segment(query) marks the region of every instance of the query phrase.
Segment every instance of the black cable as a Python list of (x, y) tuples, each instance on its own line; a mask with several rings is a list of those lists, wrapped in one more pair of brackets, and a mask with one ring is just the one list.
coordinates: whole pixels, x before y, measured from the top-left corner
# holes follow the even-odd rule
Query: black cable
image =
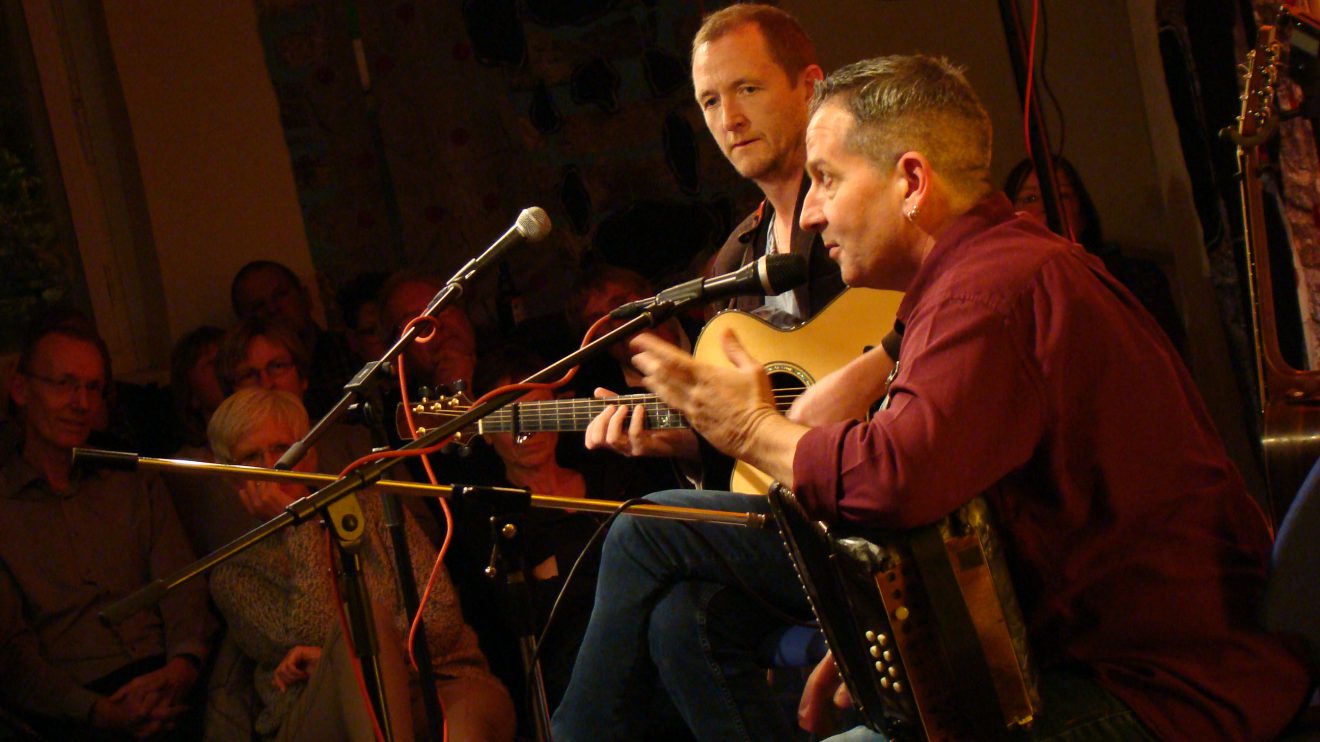
[[(583, 548), (565, 578), (547, 616), (545, 624), (536, 642), (525, 676), (525, 684), (529, 691), (532, 687), (533, 674), (543, 642), (549, 634), (563, 598), (585, 557), (596, 545), (612, 523), (628, 509), (637, 505), (654, 503), (643, 498), (635, 498), (624, 502), (601, 523)], [(803, 620), (789, 614), (771, 603), (751, 589), (715, 545), (689, 521), (680, 521), (681, 525), (687, 528), (700, 539), (724, 566), (737, 585), (733, 586), (758, 603), (783, 623), (816, 628), (815, 620)]]
[(543, 643), (549, 633), (564, 597), (570, 585), (585, 557), (597, 544), (610, 525), (629, 508), (639, 505), (652, 503), (642, 498), (634, 498), (624, 502), (605, 519), (600, 524), (584, 546), (564, 579), (547, 616), (544, 627), (536, 640), (532, 655), (526, 669), (525, 686), (530, 694), (533, 687), (533, 676)]
[(1041, 85), (1055, 110), (1059, 126), (1059, 134), (1054, 156), (1058, 157), (1062, 155), (1066, 138), (1066, 121), (1061, 104), (1049, 83), (1046, 75), (1049, 33), (1049, 25), (1046, 10), (1047, 0), (1039, 0), (1041, 39), (1041, 46), (1038, 77)]

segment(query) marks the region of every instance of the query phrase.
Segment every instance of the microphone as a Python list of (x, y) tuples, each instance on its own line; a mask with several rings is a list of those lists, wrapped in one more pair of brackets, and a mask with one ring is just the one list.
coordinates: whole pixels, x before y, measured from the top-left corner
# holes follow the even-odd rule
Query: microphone
[(459, 283), (465, 284), (491, 264), (501, 259), (504, 253), (521, 242), (537, 242), (544, 238), (551, 230), (551, 223), (548, 215), (543, 208), (534, 206), (523, 210), (519, 215), (514, 225), (480, 255), (471, 260), (450, 279), (449, 284)]
[(808, 273), (806, 261), (800, 256), (788, 254), (775, 254), (764, 256), (738, 270), (709, 278), (697, 278), (664, 290), (653, 297), (627, 303), (610, 312), (611, 319), (629, 319), (658, 304), (671, 302), (680, 307), (703, 301), (713, 301), (734, 296), (755, 294), (776, 295), (796, 287), (807, 281)]

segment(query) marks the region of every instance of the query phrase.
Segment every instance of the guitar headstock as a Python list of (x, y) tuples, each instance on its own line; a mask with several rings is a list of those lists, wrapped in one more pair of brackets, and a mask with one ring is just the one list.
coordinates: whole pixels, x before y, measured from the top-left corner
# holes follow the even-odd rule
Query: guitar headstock
[(1259, 28), (1255, 47), (1247, 53), (1244, 72), (1241, 113), (1237, 120), (1237, 127), (1230, 134), (1239, 147), (1247, 148), (1260, 145), (1272, 135), (1277, 127), (1279, 118), (1275, 100), (1276, 85), (1282, 48), (1278, 41), (1275, 26), (1263, 25)]
[[(471, 401), (463, 392), (455, 395), (443, 395), (434, 399), (424, 397), (413, 402), (409, 409), (400, 403), (396, 410), (396, 432), (402, 440), (410, 440), (423, 435), (430, 429), (438, 426), (466, 412), (471, 406)], [(465, 429), (453, 434), (453, 442), (463, 445), (468, 445), (475, 436), (475, 431)], [(413, 422), (417, 427), (415, 431), (409, 426), (408, 412), (411, 411)]]

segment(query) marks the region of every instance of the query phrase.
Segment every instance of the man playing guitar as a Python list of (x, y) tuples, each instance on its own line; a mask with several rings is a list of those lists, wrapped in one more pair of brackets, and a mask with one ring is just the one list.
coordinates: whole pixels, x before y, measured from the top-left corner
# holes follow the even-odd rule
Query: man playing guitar
[[(653, 337), (636, 337), (634, 363), (647, 385), (720, 451), (750, 462), (792, 488), (814, 518), (905, 529), (935, 522), (1002, 481), (1024, 486), (985, 496), (998, 518), (1040, 678), (1041, 710), (1032, 729), (1014, 739), (1046, 739), (1083, 725), (1099, 739), (1267, 739), (1277, 735), (1303, 702), (1309, 683), (1303, 662), (1255, 622), (1271, 546), (1267, 525), (1226, 454), (1187, 371), (1155, 322), (1095, 259), (1021, 215), (990, 184), (990, 122), (960, 70), (939, 58), (900, 56), (863, 61), (840, 70), (816, 86), (805, 140), (810, 186), (801, 212), (801, 225), (820, 232), (847, 284), (905, 291), (898, 315), (905, 336), (883, 408), (865, 423), (841, 414), (836, 423), (809, 426), (775, 411), (763, 367), (730, 335), (723, 340), (732, 368), (703, 363)], [(802, 616), (807, 606), (775, 533), (624, 518), (614, 524), (605, 545), (593, 615), (565, 697), (553, 720), (556, 740), (628, 739), (640, 723), (634, 701), (661, 683), (691, 728), (704, 739), (788, 739), (792, 730), (758, 689), (752, 649), (783, 613)], [(709, 492), (672, 492), (651, 496), (660, 503), (735, 510), (766, 509), (756, 498)], [(812, 391), (840, 394), (847, 388), (830, 376)]]

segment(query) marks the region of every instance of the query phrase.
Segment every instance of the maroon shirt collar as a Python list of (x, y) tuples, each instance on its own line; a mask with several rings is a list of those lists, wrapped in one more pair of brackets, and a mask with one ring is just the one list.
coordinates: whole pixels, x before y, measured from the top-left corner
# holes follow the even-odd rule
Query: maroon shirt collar
[(953, 220), (939, 237), (906, 290), (897, 312), (898, 321), (905, 323), (916, 305), (932, 283), (947, 270), (948, 265), (958, 260), (958, 248), (969, 236), (978, 234), (1015, 217), (1013, 205), (1002, 192), (995, 192), (980, 201), (967, 211)]

